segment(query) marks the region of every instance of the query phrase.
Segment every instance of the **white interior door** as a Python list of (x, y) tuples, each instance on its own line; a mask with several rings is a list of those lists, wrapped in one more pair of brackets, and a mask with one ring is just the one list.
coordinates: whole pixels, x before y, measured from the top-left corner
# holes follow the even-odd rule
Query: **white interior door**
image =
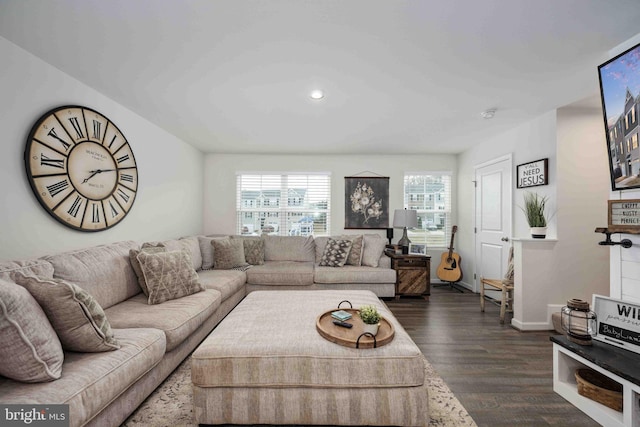
[[(476, 263), (475, 287), (478, 291), (480, 277), (491, 278), (501, 278), (505, 275), (508, 263), (508, 256), (512, 231), (512, 156), (508, 155), (476, 166), (475, 170), (476, 192), (475, 214), (476, 228)], [(487, 295), (499, 298), (498, 291)]]

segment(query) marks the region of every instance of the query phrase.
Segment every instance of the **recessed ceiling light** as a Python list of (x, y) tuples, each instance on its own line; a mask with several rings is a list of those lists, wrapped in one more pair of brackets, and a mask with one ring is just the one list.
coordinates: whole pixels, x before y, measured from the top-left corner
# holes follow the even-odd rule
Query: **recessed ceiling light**
[(480, 113), (481, 117), (485, 119), (489, 119), (493, 118), (496, 112), (496, 109), (494, 108), (490, 108), (492, 109), (488, 109)]
[(311, 98), (316, 100), (321, 99), (324, 97), (324, 94), (322, 90), (313, 90), (310, 94), (310, 96)]

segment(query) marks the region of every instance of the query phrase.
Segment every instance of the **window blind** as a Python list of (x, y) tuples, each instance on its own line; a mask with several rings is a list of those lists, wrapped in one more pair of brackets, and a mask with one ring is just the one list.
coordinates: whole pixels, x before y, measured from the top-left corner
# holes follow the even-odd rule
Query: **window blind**
[(330, 225), (330, 173), (239, 173), (237, 175), (237, 234), (248, 235), (259, 235), (263, 234), (280, 235), (329, 235)]
[(428, 247), (448, 247), (451, 227), (452, 172), (417, 172), (404, 174), (404, 208), (416, 210), (418, 218), (418, 226), (412, 230), (408, 230), (409, 239), (414, 243), (426, 243)]

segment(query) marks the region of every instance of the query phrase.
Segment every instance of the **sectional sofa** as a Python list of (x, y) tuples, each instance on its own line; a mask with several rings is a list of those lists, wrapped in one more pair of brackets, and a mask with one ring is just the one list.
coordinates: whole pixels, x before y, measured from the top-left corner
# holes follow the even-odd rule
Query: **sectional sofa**
[(394, 296), (395, 273), (385, 255), (383, 237), (371, 234), (328, 237), (281, 236), (244, 237), (240, 236), (194, 236), (160, 242), (120, 242), (26, 260), (0, 262), (0, 373), (0, 404), (69, 404), (70, 426), (119, 426), (248, 293), (260, 289), (369, 289), (381, 297)]

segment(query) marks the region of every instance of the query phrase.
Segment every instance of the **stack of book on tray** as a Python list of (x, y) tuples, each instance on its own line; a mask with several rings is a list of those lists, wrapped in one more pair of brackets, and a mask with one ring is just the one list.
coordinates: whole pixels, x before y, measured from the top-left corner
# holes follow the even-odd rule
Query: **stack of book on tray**
[(336, 319), (341, 321), (345, 321), (350, 319), (353, 316), (348, 312), (343, 310), (340, 310), (332, 312), (331, 316)]

